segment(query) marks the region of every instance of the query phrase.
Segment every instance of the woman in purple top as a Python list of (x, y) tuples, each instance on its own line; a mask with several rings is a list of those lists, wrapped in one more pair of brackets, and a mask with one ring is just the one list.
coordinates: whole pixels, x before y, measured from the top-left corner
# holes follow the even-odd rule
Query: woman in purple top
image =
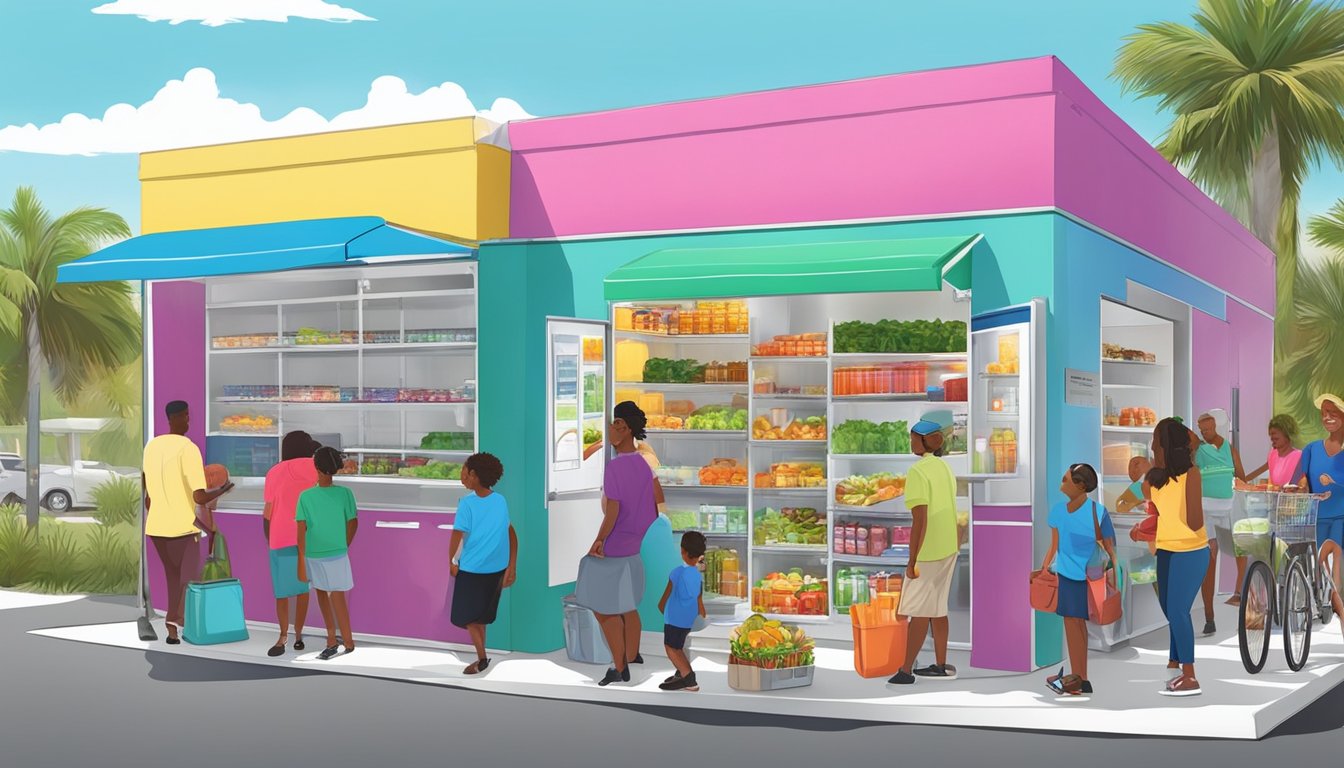
[(638, 606), (644, 592), (644, 572), (640, 551), (645, 534), (656, 518), (659, 504), (663, 503), (663, 492), (649, 464), (637, 449), (636, 440), (644, 438), (647, 420), (644, 413), (632, 402), (627, 401), (616, 405), (608, 436), (616, 454), (606, 465), (603, 490), (604, 519), (589, 554), (594, 557), (585, 564), (581, 578), (585, 582), (578, 591), (584, 595), (584, 605), (596, 615), (613, 658), (613, 666), (598, 684), (604, 686), (614, 682), (630, 682), (629, 663), (644, 663), (639, 651), (641, 627)]

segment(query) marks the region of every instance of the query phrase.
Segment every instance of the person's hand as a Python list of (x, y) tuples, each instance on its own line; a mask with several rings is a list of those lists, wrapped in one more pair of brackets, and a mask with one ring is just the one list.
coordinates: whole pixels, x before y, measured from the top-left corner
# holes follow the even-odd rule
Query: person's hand
[(658, 607), (658, 613), (665, 613), (666, 604), (666, 600), (660, 600)]
[(460, 568), (458, 563), (454, 561), (450, 561), (450, 573), (452, 577), (456, 578), (460, 572)]
[(703, 618), (707, 618), (707, 611), (702, 606), (698, 614)]
[(231, 481), (228, 481), (221, 487), (220, 492), (221, 495), (228, 493), (235, 488), (235, 483)]
[(300, 582), (308, 582), (307, 572), (305, 563), (300, 562), (297, 569), (297, 577)]
[(516, 581), (516, 569), (512, 566), (505, 570), (503, 578), (502, 587), (505, 588), (511, 587)]
[(1319, 476), (1319, 482), (1323, 487), (1325, 486), (1334, 485), (1333, 480), (1331, 476), (1327, 474), (1323, 473)]
[(906, 579), (911, 580), (915, 580), (919, 578), (919, 572), (917, 563), (910, 563), (906, 570)]
[(604, 545), (603, 541), (599, 539), (594, 542), (590, 549), (588, 554), (597, 557), (604, 557)]

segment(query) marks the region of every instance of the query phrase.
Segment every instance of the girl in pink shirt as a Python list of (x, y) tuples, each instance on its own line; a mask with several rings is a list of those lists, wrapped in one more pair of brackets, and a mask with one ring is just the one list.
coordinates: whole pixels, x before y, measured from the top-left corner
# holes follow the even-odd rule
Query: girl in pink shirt
[(1291, 416), (1284, 414), (1278, 414), (1270, 421), (1268, 429), (1271, 447), (1266, 464), (1247, 474), (1246, 481), (1252, 481), (1268, 470), (1270, 483), (1281, 487), (1292, 483), (1297, 475), (1302, 451), (1294, 447), (1298, 434), (1298, 426)]
[(297, 597), (294, 651), (304, 651), (303, 633), (310, 602), (310, 585), (297, 579), (299, 552), (297, 538), (296, 508), (300, 494), (317, 484), (317, 474), (313, 458), (319, 446), (307, 432), (296, 431), (286, 434), (282, 442), (281, 461), (267, 473), (264, 489), (264, 529), (269, 543), (270, 563), (280, 636), (276, 644), (268, 650), (268, 656), (277, 657), (285, 653), (289, 624), (289, 597)]

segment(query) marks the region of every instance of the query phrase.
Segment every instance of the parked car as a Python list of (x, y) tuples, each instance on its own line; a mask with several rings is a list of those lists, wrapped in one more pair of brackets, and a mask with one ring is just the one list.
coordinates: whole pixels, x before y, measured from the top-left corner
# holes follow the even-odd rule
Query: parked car
[[(93, 506), (93, 491), (100, 485), (118, 477), (138, 478), (140, 471), (129, 468), (112, 467), (102, 462), (79, 460), (73, 465), (42, 465), (39, 483), (42, 496), (42, 506), (54, 513), (64, 513), (74, 508)], [(26, 470), (22, 459), (15, 454), (0, 453), (0, 501), (7, 503), (23, 503), (26, 497)]]

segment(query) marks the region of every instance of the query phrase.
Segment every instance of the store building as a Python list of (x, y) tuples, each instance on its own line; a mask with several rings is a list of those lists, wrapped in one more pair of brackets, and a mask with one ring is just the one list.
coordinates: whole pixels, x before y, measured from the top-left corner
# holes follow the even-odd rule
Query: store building
[[(434, 641), (462, 640), (447, 623), (447, 528), (459, 489), (424, 467), (461, 456), (465, 444), (500, 455), (507, 468), (503, 484), (522, 546), (518, 578), (490, 635), (490, 645), (538, 653), (563, 646), (563, 602), (596, 526), (602, 452), (593, 450), (613, 397), (635, 396), (683, 421), (707, 405), (747, 410), (746, 428), (673, 429), (669, 419), (650, 437), (669, 486), (713, 463), (747, 486), (675, 488), (667, 496), (678, 527), (703, 526), (732, 557), (718, 560), (719, 613), (762, 607), (800, 617), (817, 636), (848, 637), (848, 619), (835, 605), (861, 598), (879, 571), (899, 572), (900, 499), (845, 504), (835, 486), (850, 475), (900, 474), (911, 459), (842, 448), (833, 433), (847, 421), (900, 422), (941, 411), (965, 453), (948, 457), (961, 477), (967, 523), (953, 593), (953, 637), (981, 668), (1026, 671), (1062, 658), (1060, 622), (1028, 609), (1027, 578), (1049, 542), (1045, 518), (1066, 465), (1085, 460), (1103, 471), (1108, 504), (1128, 483), (1121, 469), (1150, 418), (1223, 407), (1236, 414), (1243, 454), (1264, 454), (1270, 405), (1274, 256), (1165, 161), (1052, 57), (514, 123), (503, 132), (472, 119), (151, 154), (142, 159), (145, 233), (181, 232), (169, 240), (140, 237), (66, 268), (61, 279), (148, 279), (151, 412), (173, 398), (208, 404), (192, 434), (214, 458), (266, 464), (277, 443), (224, 430), (305, 428), (352, 453), (365, 521), (355, 558), (357, 631)], [(230, 498), (226, 527), (253, 620), (273, 618), (255, 479)], [(961, 341), (933, 353), (859, 350), (843, 323), (926, 319), (966, 323)], [(785, 508), (811, 510), (825, 520), (824, 545), (811, 539), (755, 544), (755, 534)], [(767, 576), (797, 569), (809, 582), (825, 580), (827, 601), (806, 603), (757, 593)], [(701, 381), (643, 382), (642, 357), (719, 362)], [(1128, 624), (1096, 637), (1104, 645), (1161, 623), (1151, 589), (1129, 589)], [(676, 305), (693, 321), (674, 337), (666, 325), (631, 325), (635, 309)], [(771, 428), (825, 416), (827, 440), (771, 439)], [(776, 336), (802, 336), (825, 347), (772, 358), (762, 354)], [(1124, 571), (1142, 581), (1147, 553), (1126, 548)], [(845, 548), (855, 528), (869, 535), (869, 554)], [(202, 262), (228, 265), (209, 272), (182, 266), (189, 250)], [(312, 251), (325, 260), (283, 263), (281, 254)], [(943, 386), (947, 400), (930, 400), (926, 386)], [(712, 319), (698, 328), (697, 300)]]
[[(1049, 543), (1046, 515), (1068, 463), (1089, 462), (1105, 475), (1102, 495), (1110, 504), (1130, 482), (1123, 476), (1132, 443), (1148, 443), (1151, 419), (1223, 407), (1236, 412), (1241, 449), (1248, 457), (1268, 450), (1263, 428), (1270, 415), (1274, 270), (1272, 253), (1163, 159), (1055, 58), (1042, 58), (511, 124), (510, 240), (481, 246), (484, 293), (492, 270), (508, 272), (514, 285), (486, 301), (526, 295), (525, 343), (482, 351), (494, 364), (523, 372), (518, 381), (539, 381), (546, 375), (546, 318), (569, 317), (622, 322), (618, 307), (681, 300), (737, 298), (747, 301), (753, 346), (776, 334), (831, 333), (828, 323), (859, 319), (957, 319), (970, 321), (970, 403), (958, 407), (893, 398), (873, 415), (839, 410), (845, 397), (833, 387), (819, 404), (794, 404), (789, 417), (827, 412), (832, 431), (846, 418), (911, 420), (934, 408), (968, 414), (971, 445), (1015, 425), (1018, 464), (1003, 474), (989, 457), (966, 485), (971, 526), (953, 595), (953, 639), (970, 645), (974, 666), (1023, 672), (1062, 658), (1060, 622), (1027, 608), (1027, 579)], [(900, 461), (851, 460), (822, 449), (772, 454), (748, 432), (736, 448), (718, 436), (650, 437), (678, 465), (746, 455), (751, 478), (777, 459), (828, 461), (828, 490), (847, 472), (899, 471)], [(548, 512), (552, 586), (540, 610), (549, 645), (559, 643), (559, 608), (591, 522), (561, 497)], [(1148, 577), (1151, 560), (1129, 542), (1120, 519), (1129, 622), (1097, 636), (1107, 645), (1163, 623), (1151, 588), (1132, 589)], [(747, 342), (730, 353), (683, 340), (653, 338), (645, 355), (727, 361), (747, 358)], [(828, 506), (830, 528), (852, 513), (833, 496), (773, 499), (752, 487), (749, 513), (784, 506)], [(788, 562), (741, 540), (749, 587), (783, 566), (808, 568), (801, 555)], [(984, 376), (1001, 358), (997, 336), (1019, 333), (1018, 376)], [(833, 602), (847, 555), (834, 554), (836, 527), (814, 567), (828, 560)], [(731, 504), (727, 498), (684, 489), (686, 506)], [(832, 384), (843, 356), (832, 353), (821, 377), (791, 382)], [(525, 498), (545, 498), (547, 474), (529, 477)], [(529, 445), (545, 444), (545, 420), (528, 420)], [(1103, 344), (1122, 348), (1138, 361), (1103, 361)], [(957, 359), (930, 357), (931, 371), (955, 375)], [(753, 422), (764, 406), (755, 396), (757, 358), (748, 403)], [(1005, 385), (1016, 385), (1017, 415), (1003, 405)], [(678, 387), (643, 386), (672, 400)], [(837, 614), (835, 634), (848, 634), (846, 617)], [(883, 559), (858, 560), (875, 571)]]

